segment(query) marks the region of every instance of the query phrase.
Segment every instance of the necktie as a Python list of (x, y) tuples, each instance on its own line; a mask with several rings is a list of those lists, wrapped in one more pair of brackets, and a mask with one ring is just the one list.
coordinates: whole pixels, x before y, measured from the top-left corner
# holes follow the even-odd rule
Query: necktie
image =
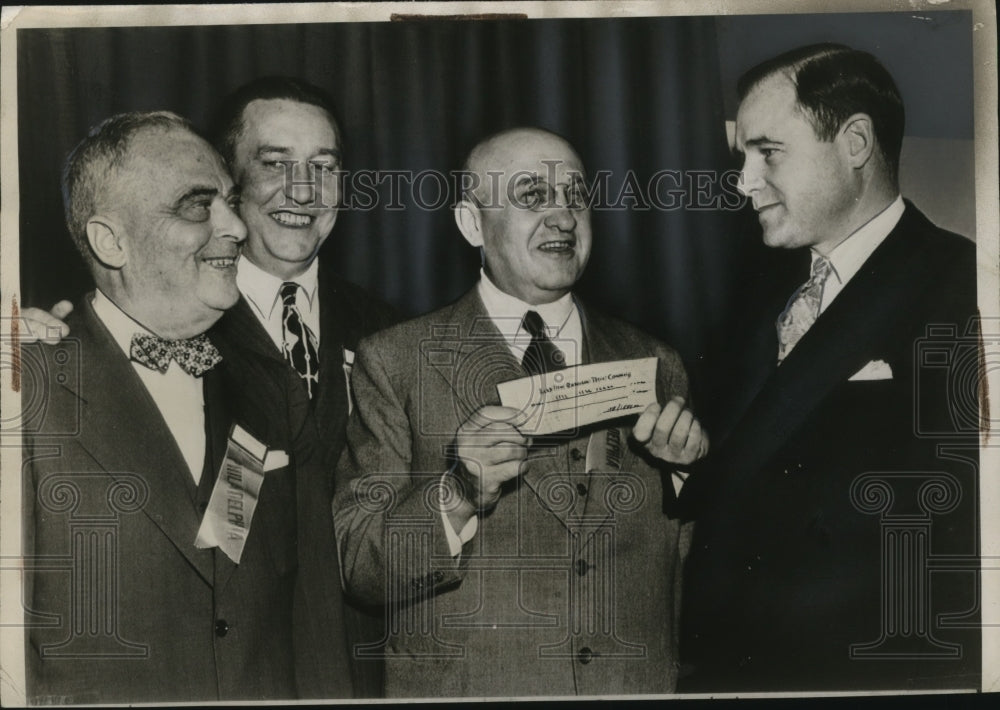
[(294, 282), (284, 282), (280, 290), (283, 307), (282, 319), (284, 351), (285, 357), (305, 382), (310, 399), (315, 396), (318, 385), (318, 369), (319, 363), (318, 352), (315, 336), (304, 323), (296, 303), (296, 297), (299, 286)]
[(168, 370), (171, 360), (175, 361), (187, 373), (195, 377), (199, 377), (220, 362), (222, 358), (217, 349), (204, 334), (189, 339), (173, 340), (166, 340), (155, 335), (138, 333), (133, 335), (130, 346), (130, 359), (150, 369), (164, 373)]
[(531, 375), (540, 374), (565, 367), (565, 355), (552, 343), (547, 334), (543, 320), (536, 311), (527, 311), (523, 319), (522, 326), (532, 337), (523, 357), (522, 364), (526, 371)]
[(777, 327), (779, 344), (778, 363), (782, 362), (788, 354), (818, 318), (825, 281), (833, 270), (829, 260), (824, 257), (817, 257), (812, 265), (810, 278), (794, 293), (777, 321)]

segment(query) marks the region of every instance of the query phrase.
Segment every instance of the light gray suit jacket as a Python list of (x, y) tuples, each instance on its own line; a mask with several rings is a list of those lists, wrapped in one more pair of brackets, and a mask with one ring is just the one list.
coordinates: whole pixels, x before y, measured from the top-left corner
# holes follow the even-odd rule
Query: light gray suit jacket
[[(669, 466), (661, 466), (628, 436), (635, 417), (619, 419), (534, 441), (522, 476), (508, 483), (496, 508), (482, 516), (476, 536), (464, 546), (458, 562), (450, 556), (440, 512), (440, 478), (452, 464), (450, 453), (457, 427), (479, 406), (499, 403), (495, 384), (525, 375), (473, 290), (451, 306), (377, 334), (361, 342), (353, 375), (357, 408), (348, 425), (348, 446), (339, 463), (334, 512), (346, 588), (351, 595), (385, 603), (389, 626), (385, 646), (387, 695), (399, 697), (667, 693), (675, 689), (680, 576), (690, 532), (663, 511), (674, 497)], [(676, 352), (628, 325), (581, 308), (585, 363), (658, 356), (658, 398), (687, 394), (687, 378)]]

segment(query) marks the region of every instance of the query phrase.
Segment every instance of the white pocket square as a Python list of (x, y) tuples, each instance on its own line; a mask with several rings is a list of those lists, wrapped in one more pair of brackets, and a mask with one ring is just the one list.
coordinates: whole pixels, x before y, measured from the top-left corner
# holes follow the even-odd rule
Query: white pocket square
[(850, 378), (849, 381), (891, 380), (893, 376), (892, 370), (889, 364), (882, 360), (873, 360), (868, 363)]

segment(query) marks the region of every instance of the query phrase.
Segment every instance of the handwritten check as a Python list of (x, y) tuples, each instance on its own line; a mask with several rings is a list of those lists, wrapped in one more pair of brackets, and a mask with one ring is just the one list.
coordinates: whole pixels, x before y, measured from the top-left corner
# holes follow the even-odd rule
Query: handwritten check
[(544, 435), (572, 429), (589, 424), (630, 414), (638, 414), (656, 400), (655, 381), (658, 358), (652, 357), (569, 367), (565, 369), (510, 381), (496, 385), (502, 405), (518, 410), (524, 416), (515, 422), (521, 432), (528, 435)]

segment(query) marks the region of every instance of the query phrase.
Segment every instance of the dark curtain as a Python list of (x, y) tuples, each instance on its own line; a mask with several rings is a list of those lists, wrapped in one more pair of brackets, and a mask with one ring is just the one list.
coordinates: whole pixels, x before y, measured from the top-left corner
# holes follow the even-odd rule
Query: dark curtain
[[(58, 174), (65, 156), (93, 124), (118, 111), (169, 109), (206, 126), (218, 99), (242, 83), (262, 74), (293, 74), (328, 89), (337, 100), (350, 170), (450, 171), (459, 167), (466, 150), (489, 132), (514, 125), (538, 125), (565, 135), (580, 151), (589, 172), (610, 171), (606, 192), (612, 205), (633, 172), (632, 188), (644, 190), (657, 170), (678, 171), (679, 176), (661, 181), (659, 197), (669, 208), (651, 206), (643, 195), (621, 200), (618, 208), (594, 210), (595, 244), (589, 268), (577, 292), (587, 301), (639, 325), (675, 346), (696, 374), (705, 355), (721, 352), (741, 277), (756, 254), (759, 239), (742, 212), (712, 207), (719, 196), (718, 173), (732, 166), (725, 138), (722, 92), (713, 18), (641, 18), (616, 20), (444, 21), (294, 25), (19, 30), (18, 63), (22, 304), (46, 306), (63, 297), (76, 297), (92, 284), (67, 235), (62, 216)], [(388, 183), (382, 184), (380, 205), (368, 210), (344, 210), (321, 255), (324, 263), (413, 315), (442, 305), (463, 293), (477, 279), (479, 255), (461, 239), (451, 215), (452, 197), (432, 209), (419, 207), (405, 189), (396, 209), (388, 205)], [(436, 184), (426, 180), (424, 198), (434, 201)]]

